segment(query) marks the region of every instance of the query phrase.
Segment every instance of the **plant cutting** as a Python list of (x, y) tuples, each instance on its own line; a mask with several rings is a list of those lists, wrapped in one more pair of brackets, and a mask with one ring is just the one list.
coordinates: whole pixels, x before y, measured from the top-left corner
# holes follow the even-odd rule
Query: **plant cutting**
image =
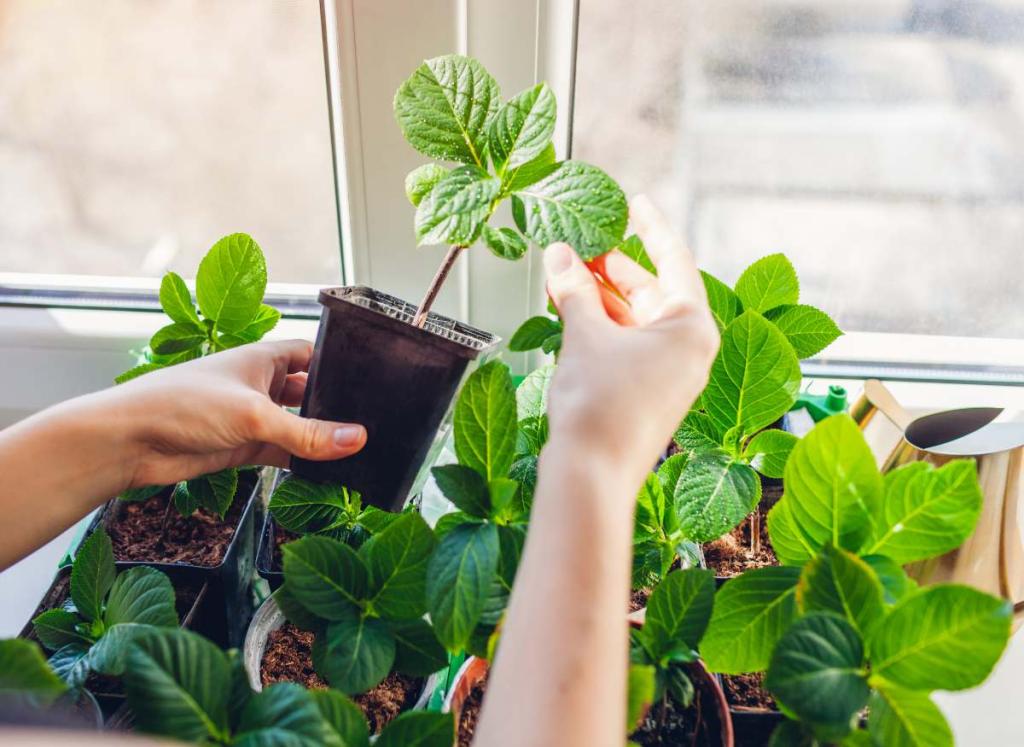
[[(136, 640), (128, 654), (129, 667), (125, 678), (128, 700), (138, 731), (195, 743), (223, 745), (293, 745), (297, 747), (366, 747), (370, 741), (369, 727), (361, 709), (339, 692), (327, 689), (311, 691), (292, 683), (279, 683), (258, 692), (252, 691), (236, 651), (224, 652), (197, 634), (179, 630), (155, 632)], [(381, 732), (376, 744), (382, 747), (451, 747), (453, 731), (450, 715), (445, 714), (419, 712), (400, 715)]]

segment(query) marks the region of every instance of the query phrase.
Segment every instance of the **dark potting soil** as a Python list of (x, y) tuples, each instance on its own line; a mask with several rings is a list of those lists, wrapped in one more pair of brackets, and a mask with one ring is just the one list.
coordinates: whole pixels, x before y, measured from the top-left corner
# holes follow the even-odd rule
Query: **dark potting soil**
[(631, 593), (629, 605), (629, 612), (635, 612), (646, 607), (647, 603), (652, 592), (652, 590), (648, 588), (633, 590)]
[(474, 685), (464, 703), (459, 717), (457, 739), (457, 747), (471, 747), (477, 723), (482, 706), (487, 684), (487, 676), (475, 685)]
[(302, 536), (283, 528), (279, 525), (275, 524), (273, 530), (273, 534), (274, 544), (271, 571), (283, 572), (283, 563), (282, 546), (298, 539)]
[(689, 708), (682, 709), (669, 699), (652, 707), (637, 730), (629, 736), (632, 741), (644, 747), (676, 745), (699, 745), (703, 747), (710, 747), (721, 744), (721, 723), (713, 700), (698, 687), (695, 693), (693, 702)]
[(704, 546), (703, 551), (707, 566), (719, 576), (731, 577), (753, 568), (779, 565), (768, 535), (766, 515), (761, 514), (760, 529), (761, 542), (760, 551), (755, 553), (751, 547), (751, 520), (749, 516), (731, 532)]
[[(280, 628), (270, 633), (266, 650), (261, 661), (260, 676), (264, 687), (277, 682), (295, 682), (312, 689), (324, 689), (329, 686), (314, 670), (311, 651), (314, 637), (313, 633), (301, 630), (287, 623)], [(352, 700), (362, 709), (370, 725), (371, 733), (378, 734), (386, 724), (415, 704), (424, 686), (424, 680), (391, 673), (383, 682), (364, 694), (353, 696)]]
[[(179, 562), (209, 567), (218, 566), (224, 559), (245, 506), (247, 496), (240, 490), (223, 520), (201, 508), (189, 517), (182, 517), (173, 506), (167, 511), (170, 495), (161, 494), (142, 502), (125, 503), (119, 515), (106, 527), (111, 539), (116, 560), (173, 563)], [(164, 529), (165, 515), (167, 522)]]
[(764, 687), (764, 673), (748, 673), (739, 675), (722, 675), (723, 688), (729, 705), (766, 711), (772, 711), (777, 710), (777, 705), (773, 697)]

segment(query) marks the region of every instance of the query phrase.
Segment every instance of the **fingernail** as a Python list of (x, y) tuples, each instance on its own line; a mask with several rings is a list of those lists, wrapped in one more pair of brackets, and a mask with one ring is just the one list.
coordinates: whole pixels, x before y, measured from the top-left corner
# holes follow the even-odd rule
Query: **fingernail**
[(544, 253), (544, 265), (547, 272), (551, 276), (560, 274), (569, 269), (572, 264), (573, 258), (573, 250), (567, 244), (561, 243), (554, 243), (549, 246)]
[(334, 431), (334, 441), (337, 446), (348, 447), (355, 445), (363, 438), (364, 430), (362, 425), (347, 424), (339, 427)]

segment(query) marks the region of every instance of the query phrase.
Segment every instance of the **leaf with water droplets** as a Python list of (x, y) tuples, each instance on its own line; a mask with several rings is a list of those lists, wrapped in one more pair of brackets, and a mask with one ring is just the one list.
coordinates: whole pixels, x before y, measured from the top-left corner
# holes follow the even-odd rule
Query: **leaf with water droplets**
[(556, 115), (556, 102), (554, 94), (546, 83), (540, 83), (514, 97), (500, 107), (490, 123), (488, 135), (489, 151), (496, 168), (500, 170), (525, 164), (540, 154), (551, 140), (554, 131)]
[(485, 222), (490, 214), (491, 204), (500, 191), (500, 181), (476, 166), (463, 166), (457, 168), (440, 180), (418, 206), (414, 223), (419, 245), (446, 243), (464, 245), (471, 244), (477, 239)]

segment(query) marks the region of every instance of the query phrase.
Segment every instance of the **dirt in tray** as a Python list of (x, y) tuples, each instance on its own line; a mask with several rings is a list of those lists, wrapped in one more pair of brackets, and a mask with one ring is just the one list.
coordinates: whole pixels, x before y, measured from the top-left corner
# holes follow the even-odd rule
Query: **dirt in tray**
[(646, 607), (649, 598), (653, 590), (646, 588), (640, 589), (634, 590), (631, 593), (629, 605), (629, 612), (635, 612)]
[[(311, 651), (314, 635), (287, 623), (280, 628), (270, 633), (267, 646), (261, 662), (261, 681), (264, 687), (277, 682), (295, 682), (312, 689), (324, 689), (329, 686), (314, 670)], [(372, 733), (376, 734), (389, 722), (401, 713), (414, 705), (423, 689), (424, 681), (392, 672), (383, 682), (364, 694), (353, 696), (352, 700), (363, 710), (369, 722)]]
[(721, 725), (713, 696), (698, 687), (695, 693), (693, 703), (689, 708), (683, 709), (669, 699), (651, 707), (640, 726), (630, 737), (631, 741), (644, 747), (678, 745), (700, 745), (704, 747), (721, 744)]
[(242, 512), (246, 504), (245, 496), (240, 489), (223, 521), (201, 508), (189, 517), (182, 517), (172, 505), (168, 511), (169, 494), (161, 494), (142, 502), (125, 503), (120, 514), (106, 527), (111, 539), (116, 560), (173, 563), (179, 562), (209, 567), (217, 566), (222, 562), (233, 537)]
[(480, 713), (487, 685), (487, 678), (486, 676), (472, 688), (464, 703), (459, 718), (457, 747), (471, 747)]
[(271, 569), (272, 571), (283, 572), (283, 563), (282, 546), (298, 539), (302, 536), (290, 531), (280, 526), (275, 524), (273, 530), (273, 536), (274, 544)]
[(736, 576), (748, 569), (769, 566), (775, 566), (779, 564), (768, 535), (766, 515), (762, 514), (760, 518), (760, 528), (761, 544), (759, 552), (754, 552), (751, 547), (751, 518), (748, 517), (730, 533), (704, 546), (703, 550), (707, 567), (715, 571), (716, 575), (728, 577)]
[(764, 673), (749, 673), (740, 675), (722, 675), (723, 688), (729, 705), (766, 711), (772, 711), (777, 710), (777, 705), (773, 697), (764, 687)]

